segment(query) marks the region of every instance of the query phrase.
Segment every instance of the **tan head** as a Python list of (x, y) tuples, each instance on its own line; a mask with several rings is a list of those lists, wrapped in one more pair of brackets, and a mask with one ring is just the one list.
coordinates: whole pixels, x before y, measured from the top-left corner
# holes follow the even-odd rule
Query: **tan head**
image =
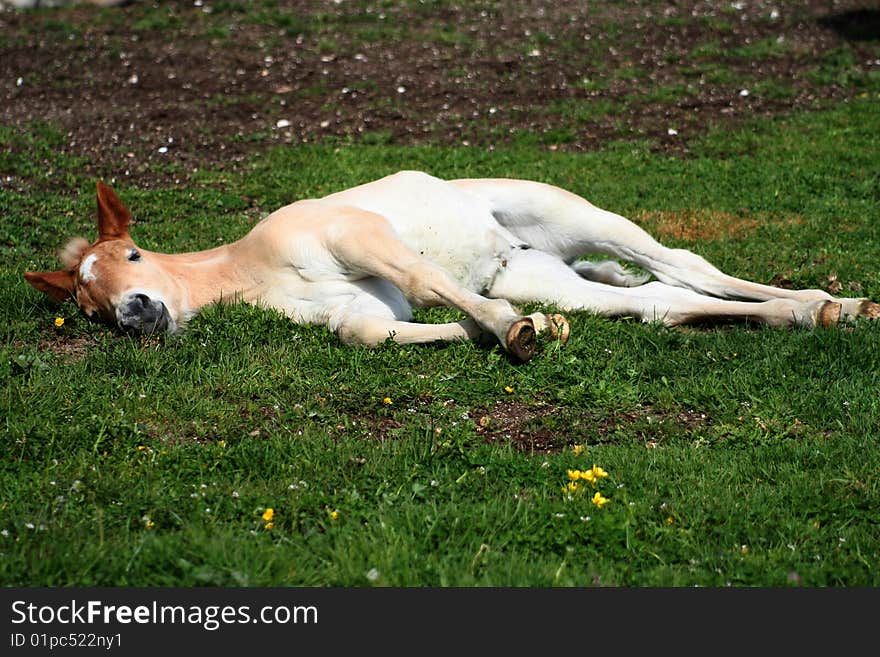
[(173, 332), (180, 323), (182, 314), (180, 286), (162, 265), (162, 255), (143, 251), (132, 240), (128, 232), (131, 214), (111, 188), (99, 181), (97, 187), (98, 223), (98, 240), (92, 244), (79, 237), (72, 240), (58, 253), (66, 269), (49, 272), (25, 272), (24, 277), (32, 286), (59, 301), (71, 298), (89, 318), (112, 324), (129, 334), (152, 333), (164, 330)]

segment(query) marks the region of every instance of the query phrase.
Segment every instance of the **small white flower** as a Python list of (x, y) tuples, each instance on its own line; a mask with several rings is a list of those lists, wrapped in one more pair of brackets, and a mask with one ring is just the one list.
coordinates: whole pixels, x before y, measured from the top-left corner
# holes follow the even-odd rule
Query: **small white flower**
[(290, 126), (290, 121), (286, 119), (281, 119), (276, 122), (276, 128), (282, 129)]
[(321, 128), (325, 128), (329, 127), (330, 123), (330, 121), (328, 120), (323, 120), (325, 121), (321, 121), (320, 126)]
[(1, 532), (0, 530), (0, 535), (5, 536), (3, 537), (8, 537), (10, 533), (9, 532), (8, 530), (4, 529)]
[(741, 97), (745, 97), (749, 96), (749, 92), (750, 93), (748, 89), (743, 89), (741, 90), (740, 90), (739, 94)]
[(372, 582), (376, 582), (380, 577), (380, 573), (378, 569), (374, 567), (369, 570), (366, 574), (367, 579)]
[(406, 92), (406, 88), (402, 85), (401, 85), (397, 87), (397, 93), (402, 94)]
[(240, 494), (236, 491), (232, 491), (232, 497), (235, 498), (239, 498), (240, 496)]
[(668, 128), (667, 133), (669, 136), (673, 136), (678, 135), (678, 130), (674, 128)]
[(168, 152), (168, 148), (165, 146), (163, 146), (159, 148), (158, 151), (160, 154), (164, 154)]
[(25, 523), (25, 527), (32, 530), (35, 529), (35, 525), (33, 524), (34, 523), (29, 522)]
[(557, 518), (562, 518), (566, 515), (565, 514), (560, 512), (558, 513), (554, 513), (554, 517)]

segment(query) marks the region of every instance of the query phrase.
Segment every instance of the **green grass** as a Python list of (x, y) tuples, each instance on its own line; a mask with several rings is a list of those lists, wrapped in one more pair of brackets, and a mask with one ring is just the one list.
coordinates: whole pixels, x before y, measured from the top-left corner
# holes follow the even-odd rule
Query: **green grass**
[[(93, 184), (77, 163), (53, 152), (54, 130), (36, 125), (23, 140), (4, 130), (4, 169), (32, 188), (26, 195), (0, 188), (0, 333), (0, 417), (4, 418), (0, 467), (0, 585), (400, 585), (877, 586), (880, 554), (879, 324), (862, 321), (849, 329), (801, 331), (728, 326), (675, 330), (572, 313), (573, 337), (564, 349), (550, 343), (527, 365), (515, 365), (496, 348), (462, 344), (443, 347), (386, 345), (373, 350), (344, 347), (324, 328), (294, 326), (274, 312), (239, 306), (211, 306), (176, 337), (135, 341), (84, 321), (70, 304), (58, 307), (24, 284), (22, 270), (55, 267), (51, 253), (71, 234), (92, 232)], [(731, 273), (766, 282), (779, 274), (798, 286), (822, 286), (833, 273), (849, 293), (880, 297), (877, 166), (880, 126), (875, 99), (866, 97), (824, 112), (709, 134), (686, 161), (652, 153), (648, 143), (620, 143), (587, 155), (552, 153), (525, 146), (485, 150), (342, 143), (278, 149), (252, 159), (243, 174), (202, 171), (187, 189), (117, 189), (139, 219), (133, 235), (145, 248), (175, 250), (206, 248), (242, 235), (258, 216), (297, 197), (320, 195), (404, 168), (423, 168), (441, 176), (515, 176), (555, 182), (625, 215), (698, 209), (762, 219), (750, 233), (697, 243), (668, 239), (670, 245), (693, 248)], [(558, 451), (532, 454), (484, 436), (500, 428), (496, 404), (532, 411), (521, 431), (548, 434)], [(598, 487), (611, 502), (597, 509), (586, 495), (565, 496), (566, 471), (596, 463), (610, 474)], [(458, 317), (453, 311), (431, 309), (418, 315), (427, 322)], [(260, 515), (271, 506), (275, 526), (266, 530)]]

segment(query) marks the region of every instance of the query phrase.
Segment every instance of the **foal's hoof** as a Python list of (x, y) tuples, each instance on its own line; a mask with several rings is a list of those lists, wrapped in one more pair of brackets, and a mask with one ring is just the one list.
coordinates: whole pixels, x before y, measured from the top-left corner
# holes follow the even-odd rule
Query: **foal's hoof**
[(842, 310), (842, 305), (839, 303), (831, 301), (825, 301), (819, 309), (817, 317), (817, 326), (824, 328), (828, 328), (837, 325), (840, 319)]
[(523, 318), (513, 323), (509, 329), (505, 341), (507, 350), (523, 362), (530, 360), (535, 355), (536, 337), (536, 333), (534, 325), (530, 318)]
[(562, 345), (566, 344), (570, 334), (570, 326), (568, 320), (561, 314), (555, 313), (550, 315), (546, 315), (547, 326), (547, 330), (551, 339), (559, 341)]
[(869, 300), (865, 300), (861, 302), (858, 315), (861, 317), (872, 319), (876, 319), (880, 318), (880, 304), (874, 302)]
[(557, 341), (563, 345), (567, 342), (570, 334), (570, 326), (568, 320), (562, 315), (557, 313), (551, 314), (544, 314), (539, 312), (527, 316), (526, 318), (531, 320), (537, 334), (546, 336), (550, 341)]

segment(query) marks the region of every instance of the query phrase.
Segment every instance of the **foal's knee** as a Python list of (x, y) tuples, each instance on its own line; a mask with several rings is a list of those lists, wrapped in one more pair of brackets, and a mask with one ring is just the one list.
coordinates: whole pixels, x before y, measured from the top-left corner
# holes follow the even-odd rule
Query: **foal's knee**
[(385, 322), (375, 320), (367, 316), (353, 316), (341, 320), (335, 327), (335, 331), (340, 340), (346, 345), (375, 346), (380, 344), (394, 334), (388, 331)]

